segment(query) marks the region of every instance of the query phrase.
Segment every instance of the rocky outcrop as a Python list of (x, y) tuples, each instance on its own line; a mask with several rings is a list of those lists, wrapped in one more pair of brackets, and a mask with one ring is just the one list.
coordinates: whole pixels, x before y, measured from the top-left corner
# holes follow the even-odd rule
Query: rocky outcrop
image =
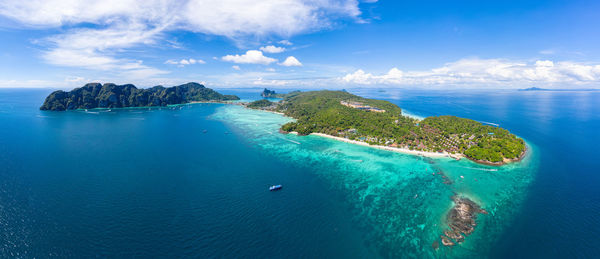
[(465, 237), (472, 233), (476, 225), (476, 218), (479, 213), (488, 214), (479, 205), (467, 198), (456, 195), (452, 197), (452, 199), (455, 205), (447, 215), (447, 219), (449, 230), (444, 231), (444, 235), (441, 236), (442, 244), (446, 246), (452, 246), (456, 243), (460, 243), (464, 241)]
[(223, 95), (198, 83), (189, 83), (177, 86), (166, 88), (162, 86), (157, 86), (146, 89), (138, 89), (133, 84), (118, 85), (110, 83), (103, 84), (97, 83), (89, 83), (82, 87), (76, 88), (69, 92), (61, 91), (56, 91), (50, 94), (40, 108), (42, 110), (47, 110), (60, 111), (78, 109), (105, 108), (140, 107), (149, 106), (162, 106), (186, 103), (196, 101), (216, 101), (239, 100), (239, 97), (232, 95)]
[(284, 94), (280, 93), (276, 93), (274, 90), (270, 90), (266, 88), (265, 88), (261, 94), (262, 97), (267, 98), (282, 98), (282, 99), (287, 97), (290, 96), (300, 93), (300, 91), (294, 91)]
[(265, 88), (261, 94), (262, 97), (267, 98), (276, 98), (277, 95), (275, 91), (274, 90), (270, 90), (266, 88)]

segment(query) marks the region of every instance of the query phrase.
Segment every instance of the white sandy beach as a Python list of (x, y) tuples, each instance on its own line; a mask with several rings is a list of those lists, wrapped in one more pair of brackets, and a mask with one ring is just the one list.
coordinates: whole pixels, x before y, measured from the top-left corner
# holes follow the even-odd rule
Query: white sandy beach
[[(371, 145), (365, 142), (343, 138), (321, 133), (312, 133), (309, 135), (313, 135), (332, 139), (348, 143), (360, 145), (379, 149), (384, 150), (406, 154), (413, 155), (429, 157), (448, 157), (456, 159), (461, 159), (465, 157), (460, 154), (452, 154), (445, 152), (442, 153), (412, 150), (405, 148), (400, 148), (385, 146), (375, 145)], [(258, 109), (261, 111), (269, 112), (278, 114), (287, 117), (285, 114), (278, 112)], [(299, 134), (296, 132), (290, 132), (290, 134)]]
[(420, 151), (412, 150), (404, 148), (398, 148), (386, 146), (372, 145), (365, 142), (338, 137), (320, 133), (312, 133), (309, 135), (314, 135), (328, 138), (349, 143), (380, 149), (390, 151), (407, 154), (413, 155), (417, 155), (429, 157), (451, 157), (455, 158), (458, 157), (462, 158), (463, 156), (459, 154), (450, 154), (445, 152), (443, 153), (432, 152)]

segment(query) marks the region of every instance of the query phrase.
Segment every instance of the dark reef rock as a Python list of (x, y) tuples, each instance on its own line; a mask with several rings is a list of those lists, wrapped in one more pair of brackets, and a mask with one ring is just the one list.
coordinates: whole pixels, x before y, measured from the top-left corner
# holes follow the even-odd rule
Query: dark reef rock
[(50, 94), (40, 108), (42, 110), (47, 110), (60, 111), (78, 109), (105, 108), (140, 107), (149, 106), (162, 106), (192, 102), (197, 101), (218, 101), (239, 100), (239, 97), (232, 95), (223, 95), (198, 83), (189, 83), (177, 86), (166, 88), (162, 86), (157, 86), (146, 89), (138, 89), (133, 84), (118, 85), (107, 83), (103, 85), (98, 83), (89, 83), (82, 87), (76, 88), (69, 92), (59, 90)]
[(441, 241), (444, 246), (452, 246), (456, 244), (454, 243), (447, 237), (442, 235), (443, 236), (440, 236), (442, 241)]
[(454, 201), (455, 205), (450, 211), (447, 216), (448, 225), (451, 229), (444, 231), (445, 236), (441, 236), (443, 245), (450, 246), (454, 245), (453, 239), (457, 243), (463, 242), (466, 236), (470, 234), (474, 231), (474, 227), (477, 225), (475, 221), (479, 213), (488, 214), (479, 205), (467, 198), (455, 195), (451, 198)]
[(432, 243), (432, 248), (436, 250), (439, 249), (439, 243), (437, 240)]

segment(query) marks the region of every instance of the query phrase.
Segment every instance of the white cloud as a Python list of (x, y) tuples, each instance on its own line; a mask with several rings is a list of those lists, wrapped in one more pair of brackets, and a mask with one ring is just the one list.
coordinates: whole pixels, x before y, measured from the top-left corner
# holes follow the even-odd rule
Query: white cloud
[(100, 70), (116, 70), (123, 71), (128, 70), (132, 71), (136, 70), (153, 71), (158, 75), (168, 73), (158, 69), (151, 69), (140, 60), (121, 58), (116, 57), (115, 53), (122, 49), (136, 46), (140, 44), (151, 44), (155, 43), (160, 33), (160, 29), (154, 28), (148, 29), (146, 25), (137, 23), (131, 23), (129, 24), (121, 24), (105, 29), (76, 29), (64, 34), (56, 35), (46, 38), (44, 43), (49, 46), (48, 50), (42, 52), (42, 57), (47, 63), (55, 65)]
[(264, 80), (262, 77), (257, 79), (252, 82), (253, 85), (268, 86), (283, 86), (290, 85), (291, 81), (285, 80)]
[(242, 69), (237, 65), (233, 65), (232, 67), (234, 70), (238, 70), (238, 71)]
[(274, 72), (277, 71), (273, 68), (267, 68), (266, 71), (270, 72)]
[(277, 43), (284, 45), (288, 45), (289, 46), (294, 44), (288, 40), (282, 40)]
[[(46, 48), (41, 57), (50, 64), (98, 70), (130, 70), (133, 75), (154, 72), (156, 76), (167, 72), (142, 65), (142, 61), (127, 58), (128, 51), (137, 47), (162, 44), (173, 45), (165, 36), (168, 31), (183, 30), (211, 35), (224, 36), (235, 40), (254, 39), (269, 36), (290, 37), (298, 34), (332, 27), (336, 20), (350, 18), (359, 21), (360, 11), (356, 0), (222, 0), (189, 0), (175, 1), (153, 0), (107, 0), (103, 1), (89, 0), (2, 0), (0, 4), (0, 15), (16, 22), (21, 26), (33, 28), (58, 28), (58, 34), (36, 42)], [(261, 63), (272, 63), (271, 59), (263, 58)], [(80, 27), (81, 23), (87, 26)]]
[(152, 0), (107, 0), (103, 1), (85, 0), (76, 1), (70, 0), (5, 0), (0, 3), (0, 14), (17, 21), (27, 26), (48, 27), (56, 27), (81, 23), (110, 24), (119, 21), (139, 22), (144, 21), (154, 25), (167, 25), (172, 29), (182, 28), (196, 32), (231, 37), (247, 35), (261, 35), (274, 34), (286, 36), (331, 26), (333, 19), (348, 17), (357, 18), (360, 14), (357, 0), (315, 0), (311, 1), (297, 0), (192, 0), (174, 1)]
[(205, 64), (206, 62), (200, 59), (196, 59), (190, 58), (188, 59), (183, 59), (179, 60), (171, 59), (166, 61), (165, 64), (177, 65), (180, 67), (182, 67), (186, 65), (201, 64)]
[(284, 62), (280, 63), (280, 65), (289, 67), (292, 66), (302, 66), (302, 62), (301, 64), (295, 57), (291, 56), (290, 56), (286, 58)]
[(260, 47), (260, 51), (261, 50), (267, 53), (280, 53), (285, 51), (286, 49), (283, 47), (277, 47), (273, 45), (269, 45), (269, 46)]
[(549, 60), (540, 60), (533, 62), (522, 62), (499, 59), (464, 59), (454, 62), (448, 63), (441, 67), (425, 71), (402, 71), (394, 67), (385, 74), (377, 75), (359, 69), (340, 78), (340, 82), (363, 85), (374, 85), (378, 84), (391, 85), (459, 85), (484, 86), (495, 85), (513, 87), (533, 85), (549, 86), (563, 84), (573, 84), (577, 85), (588, 84), (600, 84), (600, 65), (592, 65), (567, 61), (554, 62)]
[(0, 88), (40, 88), (51, 87), (56, 86), (56, 82), (44, 80), (0, 80)]
[(76, 76), (70, 76), (64, 79), (66, 80), (64, 81), (69, 82), (83, 82), (87, 81), (84, 77)]
[(277, 61), (276, 59), (264, 56), (262, 52), (257, 50), (248, 50), (245, 54), (239, 55), (227, 55), (221, 58), (224, 62), (225, 61), (242, 64), (258, 64), (267, 65)]

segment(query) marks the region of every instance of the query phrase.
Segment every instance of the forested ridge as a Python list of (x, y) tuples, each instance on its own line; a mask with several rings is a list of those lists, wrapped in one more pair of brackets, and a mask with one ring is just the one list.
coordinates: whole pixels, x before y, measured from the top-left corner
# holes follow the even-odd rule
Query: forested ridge
[(60, 111), (78, 109), (105, 108), (139, 107), (150, 106), (163, 106), (175, 104), (181, 104), (196, 101), (218, 101), (239, 100), (239, 97), (232, 95), (224, 95), (217, 92), (200, 84), (192, 82), (186, 84), (170, 87), (156, 86), (146, 89), (138, 89), (133, 84), (118, 85), (110, 83), (103, 84), (97, 83), (89, 83), (82, 87), (76, 88), (68, 92), (60, 90), (51, 93), (40, 108), (42, 110), (49, 110)]

